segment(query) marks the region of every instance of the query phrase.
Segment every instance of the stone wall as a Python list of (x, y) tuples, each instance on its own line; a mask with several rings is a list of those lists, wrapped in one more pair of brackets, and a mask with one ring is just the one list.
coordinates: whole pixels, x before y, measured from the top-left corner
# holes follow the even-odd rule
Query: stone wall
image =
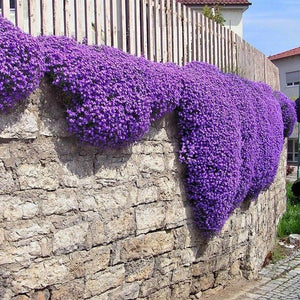
[(184, 195), (183, 170), (177, 159), (177, 134), (172, 113), (156, 124), (142, 141), (122, 150), (113, 150), (102, 152), (95, 148), (78, 145), (75, 139), (67, 134), (63, 111), (59, 103), (59, 94), (44, 81), (39, 89), (29, 99), (29, 104), (6, 116), (1, 116), (0, 135), (0, 299), (26, 300), (31, 299), (71, 300), (82, 299), (100, 300), (117, 299), (162, 299), (198, 299), (203, 291), (221, 288), (231, 279), (238, 276), (255, 277), (262, 264), (267, 253), (273, 245), (278, 219), (285, 208), (285, 153), (283, 157), (275, 183), (254, 202), (246, 203), (236, 210), (227, 222), (220, 235), (206, 241), (194, 227), (190, 206)]

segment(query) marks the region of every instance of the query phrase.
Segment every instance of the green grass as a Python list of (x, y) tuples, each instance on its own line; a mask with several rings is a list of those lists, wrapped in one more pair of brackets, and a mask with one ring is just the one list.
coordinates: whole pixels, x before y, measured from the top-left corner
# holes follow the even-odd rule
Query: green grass
[(287, 193), (287, 207), (286, 212), (281, 219), (278, 226), (278, 231), (277, 233), (278, 237), (282, 238), (294, 233), (300, 234), (300, 204), (296, 197), (293, 194), (291, 190), (292, 184), (292, 183), (287, 182), (287, 187), (286, 185)]
[(279, 245), (278, 240), (276, 240), (276, 243), (274, 249), (272, 251), (272, 263), (275, 263), (285, 258), (286, 257), (286, 253), (284, 248)]

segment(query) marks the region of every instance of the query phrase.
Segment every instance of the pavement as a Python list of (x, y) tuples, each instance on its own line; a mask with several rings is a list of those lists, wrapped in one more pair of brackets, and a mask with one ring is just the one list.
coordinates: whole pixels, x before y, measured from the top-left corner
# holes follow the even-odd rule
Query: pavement
[(288, 257), (274, 264), (270, 264), (261, 270), (259, 274), (259, 279), (255, 280), (246, 280), (244, 279), (238, 280), (234, 283), (228, 286), (223, 290), (215, 294), (202, 299), (217, 300), (251, 300), (255, 299), (266, 300), (277, 300), (281, 299), (290, 300), (295, 300), (300, 299), (300, 251), (296, 251)]
[(236, 300), (243, 300), (258, 299), (265, 300), (270, 299), (275, 300), (282, 299), (291, 300), (300, 299), (300, 251), (297, 251), (291, 256), (275, 264), (271, 264), (261, 270), (259, 274), (260, 278), (257, 285), (251, 290), (236, 298)]

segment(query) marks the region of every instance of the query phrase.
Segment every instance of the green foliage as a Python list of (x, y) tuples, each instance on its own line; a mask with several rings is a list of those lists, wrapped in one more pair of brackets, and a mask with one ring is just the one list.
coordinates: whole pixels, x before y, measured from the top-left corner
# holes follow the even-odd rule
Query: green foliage
[(276, 240), (275, 246), (272, 251), (272, 263), (275, 263), (285, 258), (286, 257), (286, 253), (284, 249), (284, 248), (279, 245), (278, 240)]
[(284, 237), (294, 233), (300, 234), (300, 205), (297, 200), (297, 199), (293, 194), (291, 189), (292, 185), (292, 183), (287, 183), (286, 190), (287, 188), (287, 207), (286, 212), (283, 216), (279, 223), (278, 227), (278, 231), (277, 233), (279, 237)]
[(219, 7), (217, 6), (212, 7), (214, 8), (208, 7), (206, 4), (203, 9), (202, 14), (208, 18), (211, 19), (217, 23), (223, 26), (226, 20), (224, 18), (221, 12)]

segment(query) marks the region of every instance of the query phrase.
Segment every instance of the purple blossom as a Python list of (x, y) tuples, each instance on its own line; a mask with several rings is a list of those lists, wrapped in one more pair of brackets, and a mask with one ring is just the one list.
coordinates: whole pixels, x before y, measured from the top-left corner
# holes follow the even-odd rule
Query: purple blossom
[(215, 67), (206, 63), (192, 62), (183, 67), (168, 63), (154, 63), (143, 58), (139, 58), (110, 47), (79, 44), (74, 40), (66, 37), (43, 36), (35, 39), (23, 33), (6, 20), (0, 18), (0, 85), (0, 110), (4, 111), (24, 99), (37, 85), (43, 71), (63, 93), (69, 130), (83, 143), (87, 143), (102, 148), (108, 147), (113, 148), (122, 147), (139, 140), (149, 129), (151, 123), (167, 113), (175, 110), (178, 115), (179, 143), (180, 143), (179, 159), (186, 167), (185, 182), (187, 194), (193, 208), (195, 221), (199, 228), (209, 234), (220, 231), (228, 217), (244, 200), (257, 197), (260, 192), (268, 188), (273, 181), (276, 174), (284, 137), (291, 133), (295, 120), (295, 106), (283, 93), (275, 92), (266, 84), (253, 82), (231, 74), (225, 74)]
[(296, 102), (290, 100), (286, 95), (281, 92), (275, 90), (274, 94), (279, 103), (281, 107), (284, 127), (284, 135), (285, 137), (289, 137), (292, 133), (294, 128), (295, 123), (297, 120), (296, 107)]
[(33, 37), (22, 32), (19, 28), (15, 27), (12, 23), (0, 16), (0, 100), (0, 112), (7, 112), (18, 103), (25, 100), (38, 86), (40, 78), (43, 76), (44, 67), (43, 58), (40, 54), (40, 52), (38, 44)]

